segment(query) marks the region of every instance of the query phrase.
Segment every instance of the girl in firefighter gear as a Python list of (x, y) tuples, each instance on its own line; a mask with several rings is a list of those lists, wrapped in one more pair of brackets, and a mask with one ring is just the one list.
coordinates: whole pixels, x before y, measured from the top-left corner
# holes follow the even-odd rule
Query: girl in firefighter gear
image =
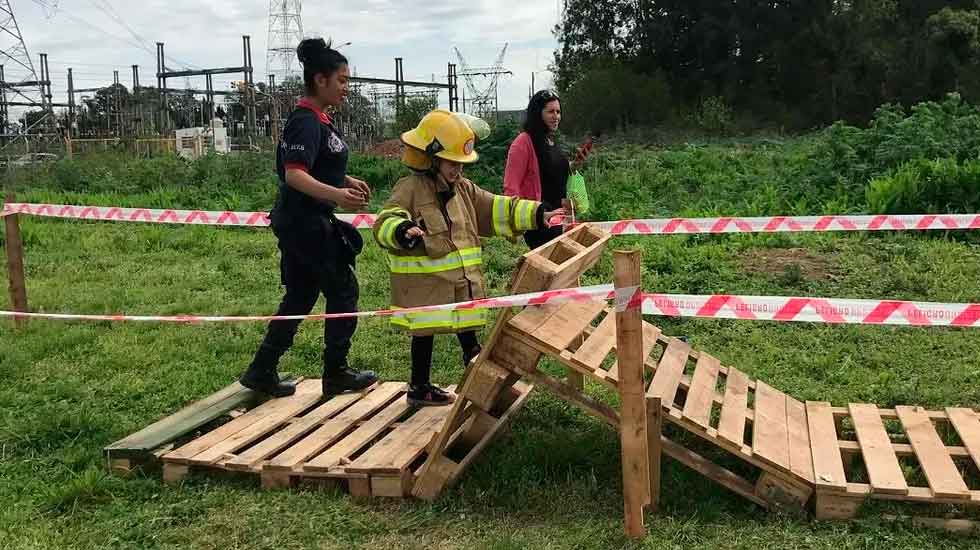
[[(480, 237), (500, 236), (512, 239), (523, 232), (547, 226), (545, 221), (563, 211), (546, 212), (539, 202), (489, 193), (462, 176), (462, 165), (477, 162), (474, 128), (486, 137), (490, 129), (481, 119), (436, 109), (425, 116), (414, 130), (402, 134), (401, 139), (405, 146), (402, 161), (415, 173), (398, 181), (379, 214), (373, 229), (376, 241), (388, 251), (393, 308), (408, 308), (451, 303), (486, 298)], [(430, 375), (434, 334), (457, 334), (466, 365), (481, 352), (476, 333), (487, 321), (487, 309), (466, 309), (457, 311), (415, 313), (392, 316), (391, 324), (412, 334), (411, 354), (412, 362), (409, 403), (418, 406), (451, 404), (455, 396), (430, 383)]]

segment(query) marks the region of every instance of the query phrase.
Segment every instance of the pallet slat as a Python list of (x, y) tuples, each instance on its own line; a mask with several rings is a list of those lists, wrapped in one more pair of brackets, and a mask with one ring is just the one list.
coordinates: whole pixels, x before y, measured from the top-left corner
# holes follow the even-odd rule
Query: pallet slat
[(560, 351), (566, 349), (605, 308), (606, 304), (600, 301), (590, 301), (586, 302), (571, 302), (561, 305), (559, 309), (537, 328), (530, 335), (554, 349)]
[(716, 392), (716, 384), (720, 365), (717, 359), (703, 352), (699, 357), (694, 375), (687, 396), (683, 411), (683, 415), (700, 426), (706, 429), (710, 428), (710, 416)]
[(210, 464), (218, 461), (237, 450), (257, 440), (283, 424), (293, 417), (317, 403), (322, 397), (317, 393), (309, 393), (305, 394), (296, 394), (281, 401), (289, 401), (284, 406), (255, 421), (249, 426), (208, 449), (191, 458), (189, 463), (196, 464)]
[(817, 402), (807, 401), (806, 405), (808, 429), (814, 473), (814, 482), (819, 490), (823, 490), (843, 492), (847, 490), (847, 485), (841, 453), (838, 444), (838, 437), (830, 404), (825, 402)]
[(319, 455), (308, 461), (303, 467), (305, 471), (329, 471), (338, 465), (345, 459), (361, 449), (382, 433), (392, 424), (412, 409), (405, 399), (397, 399), (391, 403), (384, 409), (359, 427), (353, 432)]
[(230, 469), (245, 470), (250, 469), (262, 460), (281, 451), (329, 418), (335, 415), (363, 397), (364, 393), (355, 393), (335, 396), (284, 429), (234, 457), (226, 462), (225, 466)]
[(942, 498), (970, 498), (970, 492), (951, 457), (946, 450), (929, 417), (920, 407), (897, 406), (896, 411), (920, 462), (930, 487), (935, 495)]
[[(644, 322), (642, 325), (643, 329), (643, 344), (642, 351), (645, 362), (648, 359), (651, 353), (658, 345), (658, 339), (661, 333), (659, 328), (649, 323)], [(611, 366), (605, 376), (605, 378), (618, 383), (618, 359)], [(600, 368), (597, 372), (601, 372)]]
[(354, 423), (372, 414), (383, 407), (392, 399), (401, 392), (403, 388), (401, 383), (386, 383), (382, 389), (376, 389), (340, 414), (326, 422), (319, 428), (274, 458), (264, 466), (264, 469), (275, 470), (292, 470), (307, 459), (317, 454), (337, 441), (349, 431)]
[(600, 323), (596, 330), (588, 337), (580, 348), (572, 355), (572, 359), (582, 365), (592, 370), (599, 369), (605, 359), (616, 345), (615, 315), (608, 311), (606, 316)]
[[(208, 449), (249, 426), (257, 419), (265, 416), (269, 413), (287, 405), (288, 399), (273, 399), (266, 402), (237, 418), (165, 455), (164, 459), (171, 462), (187, 462), (193, 457)], [(321, 383), (317, 380), (305, 380), (298, 385), (296, 394), (292, 397), (319, 390)]]
[(788, 396), (786, 400), (787, 422), (789, 441), (790, 468), (793, 473), (810, 483), (814, 483), (814, 472), (811, 448), (806, 416), (806, 409), (804, 404)]
[(744, 445), (748, 389), (748, 379), (745, 374), (733, 367), (729, 367), (726, 379), (726, 386), (719, 424), (718, 432), (721, 437), (740, 448)]
[(786, 395), (762, 382), (757, 381), (755, 395), (755, 421), (753, 425), (753, 453), (763, 460), (775, 466), (786, 470), (790, 470), (789, 439), (787, 420)]
[(891, 443), (876, 406), (872, 404), (850, 404), (849, 408), (865, 462), (872, 488), (876, 492), (898, 494), (908, 494), (908, 486)]
[(422, 452), (443, 424), (449, 411), (448, 407), (425, 407), (417, 412), (370, 449), (344, 469), (352, 473), (399, 473), (404, 471)]
[(980, 469), (980, 416), (974, 410), (965, 408), (947, 408), (946, 410), (951, 422), (959, 435), (963, 443), (973, 460), (975, 465)]
[[(685, 343), (679, 340), (674, 340), (669, 344), (662, 357), (647, 392), (647, 397), (661, 398), (663, 406), (669, 409), (673, 407), (674, 402), (679, 384), (684, 372), (690, 353), (690, 347)], [(645, 343), (648, 338), (644, 337)]]

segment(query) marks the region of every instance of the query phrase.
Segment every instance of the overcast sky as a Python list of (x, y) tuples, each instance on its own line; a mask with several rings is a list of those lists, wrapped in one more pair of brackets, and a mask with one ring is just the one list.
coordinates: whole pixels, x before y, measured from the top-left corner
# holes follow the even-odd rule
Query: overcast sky
[[(155, 42), (165, 42), (170, 69), (187, 63), (192, 68), (242, 65), (242, 34), (251, 35), (255, 80), (265, 80), (269, 1), (265, 0), (193, 2), (189, 0), (59, 0), (53, 15), (38, 4), (54, 0), (10, 0), (35, 65), (39, 53), (48, 53), (56, 101), (66, 101), (66, 69), (73, 67), (76, 88), (90, 88), (111, 84), (113, 69), (119, 70), (122, 84), (131, 87), (131, 65), (140, 64), (141, 84), (155, 86)], [(503, 77), (499, 88), (501, 109), (525, 108), (532, 71), (546, 71), (556, 45), (551, 31), (559, 18), (560, 0), (470, 0), (466, 2), (440, 2), (409, 0), (346, 0), (329, 2), (304, 2), (303, 17), (305, 35), (333, 37), (335, 43), (352, 42), (342, 49), (359, 75), (394, 78), (394, 57), (402, 56), (407, 80), (446, 80), (447, 63), (456, 59), (453, 47), (458, 47), (472, 66), (490, 66), (505, 43), (510, 43), (504, 65), (515, 74)], [(230, 81), (241, 77), (215, 77), (214, 87), (224, 90)], [(537, 73), (538, 88), (551, 84), (551, 73)], [(190, 78), (190, 86), (204, 89), (204, 78)], [(169, 87), (184, 87), (184, 79), (167, 82)], [(445, 92), (439, 101), (447, 103)]]

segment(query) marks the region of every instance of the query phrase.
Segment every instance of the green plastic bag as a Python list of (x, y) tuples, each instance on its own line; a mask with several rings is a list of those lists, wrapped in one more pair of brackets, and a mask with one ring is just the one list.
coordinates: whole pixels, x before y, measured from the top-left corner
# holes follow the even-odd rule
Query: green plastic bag
[(587, 214), (590, 208), (590, 204), (584, 176), (578, 171), (575, 172), (569, 176), (567, 183), (567, 196), (572, 201), (576, 216)]

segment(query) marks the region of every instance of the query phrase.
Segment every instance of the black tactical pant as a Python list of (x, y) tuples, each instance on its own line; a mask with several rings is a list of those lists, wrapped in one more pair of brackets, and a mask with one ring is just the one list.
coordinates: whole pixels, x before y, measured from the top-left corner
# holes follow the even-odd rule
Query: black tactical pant
[[(343, 243), (326, 220), (319, 217), (295, 222), (285, 227), (274, 227), (281, 255), (280, 263), (281, 281), (285, 288), (285, 293), (276, 314), (286, 316), (310, 314), (321, 293), (326, 299), (326, 313), (341, 313), (356, 312), (358, 308), (359, 286), (350, 255), (343, 253)], [(357, 326), (357, 318), (344, 318), (324, 321), (324, 373), (333, 372), (346, 366), (352, 338)], [(270, 321), (263, 341), (253, 361), (259, 366), (275, 368), (281, 356), (291, 347), (301, 320)]]

